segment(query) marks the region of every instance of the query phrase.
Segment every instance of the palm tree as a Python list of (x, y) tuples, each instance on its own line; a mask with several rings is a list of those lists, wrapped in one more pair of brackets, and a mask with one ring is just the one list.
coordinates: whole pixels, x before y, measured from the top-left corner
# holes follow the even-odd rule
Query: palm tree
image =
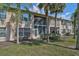
[[(5, 10), (11, 13), (11, 18), (9, 19), (9, 22), (6, 23), (6, 24), (10, 31), (10, 38), (12, 40), (12, 38), (15, 35), (15, 32), (14, 31), (15, 31), (15, 27), (12, 26), (12, 25), (15, 25), (14, 22), (17, 22), (18, 23), (17, 21), (17, 18), (19, 16), (15, 17), (15, 19), (13, 19), (14, 17), (13, 17), (13, 13), (16, 13), (16, 15), (19, 13), (16, 13), (16, 11), (17, 9), (15, 9), (11, 7), (12, 4), (9, 3), (9, 4), (6, 3), (6, 4), (5, 3), (4, 4), (2, 3), (2, 4), (0, 4), (0, 7), (2, 9)], [(9, 28), (8, 26), (10, 26)], [(17, 24), (16, 25), (17, 25)], [(18, 41), (18, 40), (17, 41)], [(17, 43), (18, 43), (18, 42)]]
[[(38, 6), (40, 10), (43, 8), (44, 8), (44, 10), (47, 22), (47, 33), (49, 34), (49, 19), (48, 14), (50, 13), (47, 13), (51, 10), (49, 9), (51, 5), (50, 3), (40, 3)], [(46, 36), (48, 36), (47, 42), (49, 42), (49, 35)]]
[[(12, 7), (11, 7), (12, 4), (1, 4), (1, 6), (3, 6), (2, 8), (6, 7), (6, 11), (7, 11), (11, 13), (11, 17), (9, 22), (11, 23), (9, 25), (11, 25), (11, 31), (10, 32), (11, 34), (10, 35), (11, 37), (10, 38), (11, 40), (13, 39), (12, 37), (15, 36), (15, 32), (16, 31), (15, 28), (17, 29), (17, 37), (16, 38), (17, 38), (17, 44), (19, 44), (19, 30), (18, 29), (19, 29), (19, 20), (20, 20), (20, 15), (21, 15), (21, 9), (20, 9), (20, 4), (18, 3), (18, 4), (16, 4), (16, 6), (17, 8), (16, 9)], [(14, 12), (17, 15), (14, 17), (15, 19), (12, 19), (13, 15)], [(13, 24), (15, 27), (12, 26)], [(7, 5), (7, 6), (4, 5)], [(17, 12), (16, 11), (17, 11)], [(14, 24), (15, 23), (15, 24)], [(15, 25), (16, 25), (16, 26)]]
[[(0, 9), (5, 10), (5, 11), (11, 12), (11, 16), (12, 16), (13, 11), (11, 11), (12, 9), (10, 9), (10, 6), (11, 4), (8, 4), (8, 3), (2, 3), (2, 4), (0, 4)], [(10, 30), (10, 27), (12, 27), (12, 26), (10, 26), (11, 24), (10, 22), (6, 22), (5, 24), (6, 24), (6, 27), (8, 29), (8, 32), (10, 30), (10, 32), (8, 34), (10, 34), (10, 36), (7, 36), (8, 38), (7, 38), (7, 41), (9, 41), (9, 39), (12, 39), (12, 35), (15, 34), (11, 32), (11, 31), (13, 28), (11, 28), (11, 30)], [(4, 23), (4, 22), (3, 22)]]
[(20, 43), (19, 38), (19, 25), (21, 14), (20, 3), (17, 3), (17, 12), (14, 13), (16, 13), (16, 17), (14, 18), (16, 18), (15, 23), (16, 21), (16, 25), (17, 35), (17, 43), (18, 45)]
[[(7, 11), (11, 13), (11, 15), (10, 24), (8, 25), (12, 25), (13, 22), (14, 26), (16, 27), (11, 26), (11, 28), (14, 32), (11, 34), (15, 36), (15, 32), (17, 28), (17, 38), (16, 36), (17, 40), (17, 44), (21, 43), (19, 41), (19, 24), (21, 20), (20, 21), (21, 15), (21, 14), (29, 12), (27, 13), (31, 13), (28, 11), (27, 10), (28, 10), (25, 6), (26, 9), (25, 11), (21, 10), (21, 4), (20, 3), (16, 3), (16, 8), (11, 7), (12, 4), (6, 4), (8, 3), (4, 4), (2, 4), (4, 3), (0, 4), (0, 9), (5, 9)], [(13, 17), (13, 13), (17, 14), (15, 15), (17, 16)], [(26, 4), (29, 6), (31, 6), (31, 4)], [(16, 11), (17, 11), (17, 12), (16, 13)], [(15, 19), (12, 19), (13, 18)], [(15, 23), (16, 24), (14, 24), (14, 23)]]
[[(57, 14), (61, 12), (63, 12), (64, 8), (65, 8), (65, 4), (63, 2), (62, 4), (60, 3), (55, 4), (57, 3), (41, 3), (37, 6), (41, 9), (44, 8), (45, 14), (47, 18), (47, 31), (49, 34), (49, 20), (48, 15), (50, 10), (50, 14), (56, 13), (55, 14), (55, 30), (56, 28), (56, 24)], [(55, 32), (56, 34), (56, 29)], [(49, 38), (48, 41), (49, 43)]]
[[(17, 9), (16, 10), (17, 10), (17, 12), (15, 12), (16, 13), (16, 17), (15, 18), (17, 19), (15, 21), (16, 22), (16, 29), (17, 29), (17, 44), (19, 44), (21, 42), (19, 41), (19, 24), (21, 20), (20, 19), (21, 18), (21, 14), (23, 14), (23, 13), (27, 13), (26, 11), (28, 11), (29, 14), (31, 13), (29, 12), (27, 7), (25, 7), (25, 10), (26, 10), (25, 12), (21, 10), (20, 6), (21, 7), (21, 4), (20, 3), (15, 4), (17, 5)], [(27, 4), (28, 6), (30, 6), (31, 8), (32, 4), (31, 3)], [(30, 15), (29, 15), (30, 18)]]
[(66, 4), (64, 3), (53, 3), (51, 7), (50, 8), (51, 11), (50, 12), (52, 15), (54, 12), (55, 16), (55, 35), (57, 31), (56, 27), (56, 23), (57, 15), (58, 13), (62, 13), (64, 9), (66, 6)]
[(1, 3), (0, 5), (0, 9), (2, 9), (7, 10), (9, 6), (8, 5), (7, 3)]
[(78, 21), (79, 17), (79, 2), (77, 5), (77, 11), (78, 9), (77, 14), (77, 27), (78, 25), (77, 32), (77, 36), (76, 45), (76, 49), (79, 49), (79, 19)]
[(74, 34), (74, 38), (73, 36), (74, 40), (76, 36), (76, 30), (77, 20), (77, 16), (78, 10), (76, 9), (74, 13), (73, 13), (71, 17), (73, 26), (74, 28), (73, 27)]

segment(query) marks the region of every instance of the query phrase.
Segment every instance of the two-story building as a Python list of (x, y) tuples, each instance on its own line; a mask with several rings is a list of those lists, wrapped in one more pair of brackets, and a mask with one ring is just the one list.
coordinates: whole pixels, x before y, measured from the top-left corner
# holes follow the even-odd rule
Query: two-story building
[[(48, 34), (47, 29), (47, 25), (48, 21), (46, 20), (46, 16), (45, 15), (32, 12), (30, 16), (29, 17), (29, 13), (22, 14), (19, 22), (19, 35), (20, 39), (26, 36), (27, 37), (30, 39), (36, 39), (40, 37), (40, 35)], [(0, 10), (0, 41), (12, 41), (16, 40), (16, 31), (17, 33), (16, 28), (16, 22), (13, 20), (17, 20), (14, 18), (16, 18), (16, 14), (14, 13), (8, 12), (4, 10)], [(71, 21), (59, 18), (58, 17), (56, 23), (57, 21), (57, 31), (60, 35), (64, 35), (63, 34), (68, 32), (72, 33), (73, 32), (72, 27), (72, 22)], [(54, 17), (50, 16), (49, 17), (49, 33), (51, 33), (51, 32), (56, 30), (54, 29), (55, 27), (54, 28), (55, 24), (55, 20)]]

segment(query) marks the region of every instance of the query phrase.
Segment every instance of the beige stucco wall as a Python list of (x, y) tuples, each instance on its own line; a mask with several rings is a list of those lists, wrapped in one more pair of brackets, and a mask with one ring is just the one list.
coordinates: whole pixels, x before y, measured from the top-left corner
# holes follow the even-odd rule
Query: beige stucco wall
[[(34, 20), (34, 16), (32, 14), (31, 21), (26, 23), (23, 21), (22, 22), (20, 25), (20, 27), (24, 28), (23, 27), (31, 28), (31, 34), (30, 38), (39, 38), (41, 36), (37, 35), (39, 36), (35, 36), (33, 32), (34, 32), (33, 24)], [(3, 24), (1, 20), (0, 23), (0, 27), (6, 27), (7, 22), (11, 21), (10, 20), (11, 15), (12, 13), (11, 12), (7, 12), (6, 19), (5, 19)], [(66, 29), (66, 25), (62, 25), (61, 22), (61, 20), (57, 20), (57, 27), (59, 27), (59, 31), (62, 36), (63, 34), (62, 33), (62, 29)], [(52, 18), (50, 18), (49, 25), (49, 33), (50, 31), (50, 27), (54, 27), (55, 23), (55, 20)], [(12, 34), (13, 33), (11, 29), (11, 33), (10, 40), (13, 41), (14, 40), (14, 36), (13, 38)], [(5, 41), (6, 39), (6, 37), (0, 37), (0, 41)], [(72, 24), (67, 26), (69, 27), (68, 28), (72, 30), (70, 31), (74, 31), (72, 29)], [(14, 24), (11, 25), (14, 26)], [(15, 14), (14, 13), (14, 15), (15, 15)], [(67, 23), (68, 23), (68, 22), (67, 21)], [(70, 23), (69, 22), (69, 24), (70, 24)], [(25, 24), (26, 24), (26, 25), (25, 26)], [(7, 34), (8, 36), (8, 33)]]
[[(13, 31), (11, 30), (11, 32), (7, 32), (8, 31), (11, 29), (9, 29), (7, 30), (7, 23), (10, 22), (11, 18), (11, 14), (13, 13), (10, 12), (6, 12), (6, 19), (3, 20), (5, 21), (0, 21), (0, 27), (6, 27), (6, 33), (6, 37), (0, 37), (0, 41), (4, 41), (8, 40), (13, 41), (14, 39), (13, 34), (12, 36)], [(13, 24), (11, 24), (11, 26), (13, 29), (15, 25)], [(7, 35), (8, 37), (10, 33), (10, 39), (7, 39)]]
[[(3, 21), (0, 21), (0, 27), (6, 27), (6, 21), (8, 21), (9, 15), (7, 11), (6, 15), (6, 19), (3, 19)], [(0, 41), (6, 41), (6, 37), (0, 37)]]
[[(50, 19), (49, 26), (49, 33), (50, 31), (50, 27), (54, 27), (55, 25), (55, 20), (54, 19)], [(59, 27), (60, 30), (61, 28), (60, 29), (61, 25), (61, 20), (57, 20), (56, 23), (57, 23), (56, 27)]]
[[(64, 20), (65, 23), (67, 23), (64, 25), (62, 24), (62, 20), (58, 20), (56, 21), (57, 22), (57, 25), (56, 26), (59, 27), (59, 32), (60, 34), (63, 35), (63, 33), (62, 33), (63, 29), (66, 29), (66, 32), (68, 32), (67, 28), (70, 29), (71, 32), (70, 32), (72, 34), (73, 33), (73, 29), (72, 29), (72, 23), (68, 21), (66, 21)], [(50, 19), (50, 22), (49, 22), (49, 32), (50, 32), (50, 27), (54, 27), (55, 24), (55, 20), (54, 19)], [(66, 27), (68, 27), (66, 28)]]

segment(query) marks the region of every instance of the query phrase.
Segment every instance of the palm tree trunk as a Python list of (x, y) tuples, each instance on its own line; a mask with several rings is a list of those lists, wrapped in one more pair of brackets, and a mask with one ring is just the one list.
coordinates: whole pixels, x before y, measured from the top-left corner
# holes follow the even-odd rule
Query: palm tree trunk
[(47, 15), (47, 31), (48, 35), (46, 36), (48, 36), (47, 41), (49, 44), (49, 19)]
[[(78, 20), (77, 25), (78, 25), (77, 32), (77, 36), (76, 45), (76, 49), (79, 49), (79, 20)], [(79, 19), (79, 12), (78, 10), (77, 19), (78, 19)], [(77, 9), (79, 9), (79, 2), (77, 5)]]
[(21, 43), (19, 41), (19, 26), (17, 26), (16, 30), (17, 28), (17, 44)]
[(74, 40), (76, 36), (76, 20), (74, 18), (74, 38), (73, 36)]
[(79, 23), (78, 25), (78, 30), (77, 28), (78, 32), (77, 30), (77, 36), (76, 45), (76, 49), (79, 49)]
[(17, 35), (17, 44), (21, 43), (20, 42), (19, 37), (19, 26), (20, 14), (18, 10), (18, 15), (17, 13), (18, 17), (16, 23)]
[(47, 38), (47, 42), (49, 43), (49, 19), (48, 14), (48, 10), (47, 9), (45, 15), (46, 15), (47, 27), (47, 36), (46, 34)]
[(57, 15), (57, 11), (55, 14), (55, 36), (57, 31), (56, 27), (56, 23)]

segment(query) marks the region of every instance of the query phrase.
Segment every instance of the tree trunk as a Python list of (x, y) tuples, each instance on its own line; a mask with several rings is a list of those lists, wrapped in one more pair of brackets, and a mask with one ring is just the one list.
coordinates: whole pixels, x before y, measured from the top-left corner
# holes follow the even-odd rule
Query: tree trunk
[(49, 44), (49, 19), (47, 15), (47, 31), (48, 35), (46, 36), (48, 36), (47, 41)]
[(76, 49), (79, 49), (79, 23), (78, 25), (78, 30), (77, 28), (78, 32), (77, 30), (77, 36), (76, 45)]
[(73, 38), (75, 39), (76, 35), (76, 20), (74, 18), (74, 34)]
[(56, 23), (57, 15), (57, 11), (55, 14), (55, 36), (57, 31), (56, 27)]
[(46, 10), (45, 15), (46, 15), (47, 27), (47, 36), (46, 34), (47, 38), (47, 43), (49, 43), (49, 19), (48, 14), (48, 10)]
[[(19, 23), (20, 17), (18, 14), (18, 18), (16, 22), (16, 23), (17, 35), (17, 44), (19, 44), (20, 43), (19, 38)], [(19, 12), (17, 13), (19, 14)]]
[(17, 26), (17, 44), (21, 43), (19, 41), (19, 26)]
[[(79, 11), (78, 10), (77, 19), (77, 26), (78, 24), (77, 32), (77, 36), (76, 45), (76, 49), (79, 49)], [(79, 10), (79, 3), (78, 5), (77, 3), (77, 10), (78, 8)]]

